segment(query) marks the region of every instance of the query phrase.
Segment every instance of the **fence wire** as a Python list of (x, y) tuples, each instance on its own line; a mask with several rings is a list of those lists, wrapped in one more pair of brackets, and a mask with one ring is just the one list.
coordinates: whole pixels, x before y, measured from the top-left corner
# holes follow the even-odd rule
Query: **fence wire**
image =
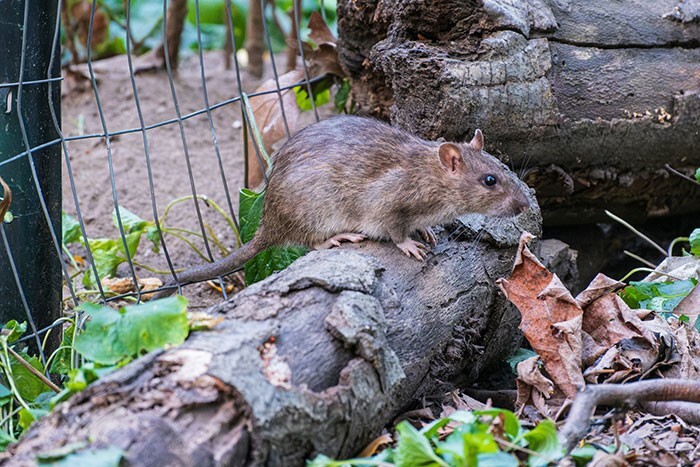
[[(0, 153), (0, 175), (6, 180), (17, 165), (29, 163), (33, 184), (12, 189), (16, 199), (23, 191), (34, 190), (39, 200), (40, 219), (47, 226), (53, 251), (37, 251), (37, 254), (55, 254), (59, 256), (63, 280), (43, 285), (47, 289), (62, 291), (71, 308), (77, 307), (85, 295), (74, 287), (74, 274), (68, 269), (74, 260), (64, 248), (59, 219), (53, 219), (46, 201), (56, 194), (47, 194), (40, 180), (36, 165), (42, 165), (42, 150), (59, 147), (63, 162), (64, 184), (68, 184), (71, 200), (84, 248), (84, 274), (94, 274), (96, 291), (89, 300), (104, 303), (131, 297), (138, 303), (144, 298), (138, 283), (139, 268), (130, 251), (128, 230), (120, 208), (119, 186), (115, 172), (114, 140), (127, 135), (140, 135), (150, 197), (137, 207), (150, 210), (168, 272), (165, 282), (171, 279), (177, 282), (177, 268), (174, 263), (169, 236), (164, 234), (162, 220), (162, 201), (157, 199), (155, 164), (151, 153), (158, 140), (153, 130), (176, 125), (189, 183), (192, 214), (208, 260), (215, 260), (213, 239), (202, 214), (201, 191), (193, 170), (194, 163), (189, 142), (193, 129), (185, 127), (188, 121), (197, 117), (206, 118), (216, 161), (211, 166), (212, 180), (217, 179), (225, 196), (225, 207), (237, 230), (239, 225), (232, 192), (241, 187), (231, 186), (226, 162), (222, 157), (219, 131), (212, 114), (218, 109), (238, 103), (241, 107), (243, 157), (247, 160), (247, 135), (251, 134), (251, 117), (242, 104), (243, 81), (234, 24), (232, 0), (225, 0), (225, 20), (228, 24), (228, 39), (233, 46), (233, 65), (229, 72), (235, 75), (236, 89), (229, 98), (215, 102), (211, 101), (208, 87), (199, 0), (195, 0), (196, 39), (202, 107), (185, 113), (181, 105), (181, 96), (176, 85), (174, 66), (168, 54), (168, 0), (163, 0), (161, 33), (165, 70), (174, 117), (147, 124), (138, 85), (132, 29), (132, 3), (125, 1), (126, 57), (131, 91), (139, 126), (122, 128), (110, 123), (100, 91), (101, 85), (95, 71), (92, 46), (86, 46), (88, 79), (100, 126), (100, 131), (67, 136), (62, 129), (60, 111), (51, 104), (56, 97), (56, 84), (64, 81), (68, 72), (65, 67), (57, 67), (61, 59), (61, 14), (67, 11), (61, 0), (53, 2), (55, 21), (51, 32), (52, 52), (48, 63), (30, 63), (44, 70), (45, 79), (25, 79), (24, 71), (28, 60), (35, 60), (27, 55), (29, 35), (37, 33), (30, 26), (31, 15), (36, 15), (39, 5), (32, 0), (24, 0), (21, 55), (2, 59), (19, 60), (19, 76), (0, 83), (0, 96), (5, 96), (5, 113), (16, 112), (24, 150), (15, 154)], [(104, 146), (114, 215), (126, 266), (126, 275), (133, 281), (134, 291), (114, 294), (104, 286), (87, 230), (87, 217), (91, 208), (81, 201), (81, 187), (75, 175), (74, 159), (69, 142), (92, 140)], [(311, 85), (324, 77), (311, 78), (304, 55), (301, 27), (296, 28), (298, 52), (303, 69), (304, 79), (291, 85), (281, 85), (267, 18), (274, 14), (274, 2), (260, 0), (263, 17), (262, 25), (267, 56), (275, 84), (274, 89), (250, 93), (249, 97), (276, 94), (287, 137), (292, 133), (281, 93), (303, 85), (309, 94), (315, 120), (320, 119)], [(33, 294), (44, 294), (47, 290), (36, 290), (25, 285), (18, 265), (20, 261), (8, 240), (6, 231), (13, 228), (12, 223), (0, 220), (0, 235), (8, 263), (0, 266), (11, 273), (30, 331), (19, 342), (35, 342), (44, 365), (46, 361), (42, 341), (48, 332), (63, 324), (59, 321), (39, 329), (36, 318), (47, 310), (33, 308), (27, 297)], [(25, 91), (35, 86), (46, 86), (51, 127), (56, 136), (32, 144), (27, 127), (38, 124), (26, 116), (23, 108)], [(86, 44), (92, 44), (95, 31), (97, 0), (92, 0)], [(302, 20), (298, 1), (293, 1), (293, 20), (298, 26)], [(228, 296), (221, 276), (219, 281), (223, 300)], [(320, 0), (318, 8), (325, 20), (325, 4)], [(262, 164), (262, 157), (257, 153), (258, 164)]]

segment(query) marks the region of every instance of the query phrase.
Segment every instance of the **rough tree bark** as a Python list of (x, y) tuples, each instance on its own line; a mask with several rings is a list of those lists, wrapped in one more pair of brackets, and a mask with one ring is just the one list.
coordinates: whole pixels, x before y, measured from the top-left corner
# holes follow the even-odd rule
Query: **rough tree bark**
[(518, 313), (493, 286), (495, 279), (509, 273), (520, 230), (539, 231), (538, 211), (515, 220), (488, 220), (473, 215), (468, 227), (448, 228), (425, 263), (406, 258), (393, 244), (371, 242), (309, 253), (282, 272), (252, 286), (215, 310), (224, 320), (211, 331), (194, 333), (184, 345), (142, 358), (84, 390), (38, 423), (3, 456), (9, 465), (34, 465), (36, 455), (72, 443), (85, 443), (91, 447), (117, 446), (125, 452), (127, 465), (153, 466), (172, 465), (246, 465), (301, 466), (314, 451), (337, 457), (354, 455), (413, 401), (442, 394), (457, 385), (473, 379), (519, 346)]
[(665, 162), (688, 173), (700, 165), (700, 8), (697, 1), (594, 0), (585, 2), (565, 0), (541, 0), (425, 1), (379, 2), (339, 0), (339, 56), (352, 81), (354, 95), (362, 109), (427, 138), (465, 139), (476, 127), (483, 129), (493, 151), (531, 168), (526, 180), (537, 189), (546, 224), (600, 221), (603, 206), (637, 222), (647, 217), (698, 211), (700, 188), (670, 175), (664, 168)]
[[(182, 33), (188, 9), (186, 0), (171, 0), (167, 13), (167, 31), (166, 29), (168, 59), (172, 68), (175, 69), (178, 67), (179, 59), (179, 53)], [(165, 64), (165, 42), (156, 50), (156, 56)]]

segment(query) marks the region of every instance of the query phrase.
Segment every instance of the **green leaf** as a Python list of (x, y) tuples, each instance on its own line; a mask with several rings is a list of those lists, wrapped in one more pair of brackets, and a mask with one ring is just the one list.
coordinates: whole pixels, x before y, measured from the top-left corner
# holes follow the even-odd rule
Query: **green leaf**
[(3, 429), (0, 429), (0, 452), (4, 452), (6, 450), (7, 446), (17, 441), (17, 439)]
[[(100, 279), (107, 277), (114, 277), (119, 265), (127, 261), (126, 255), (121, 238), (111, 239), (103, 239), (89, 239), (88, 241), (97, 270)], [(126, 235), (127, 247), (132, 258), (135, 254), (139, 245), (142, 233), (139, 231)], [(87, 272), (83, 277), (83, 283), (86, 287), (95, 288), (97, 283), (91, 268), (88, 268)]]
[(1, 220), (5, 223), (12, 223), (14, 219), (14, 216), (11, 211), (7, 211), (4, 216), (3, 220)]
[(506, 359), (507, 362), (511, 368), (513, 373), (517, 374), (517, 366), (519, 363), (535, 356), (537, 356), (537, 353), (529, 349), (519, 348), (517, 352)]
[(12, 393), (9, 388), (2, 384), (0, 384), (0, 406), (2, 406), (6, 404), (12, 400), (13, 398)]
[(540, 454), (542, 457), (531, 455), (528, 461), (528, 465), (532, 467), (547, 466), (553, 461), (557, 461), (564, 455), (564, 451), (558, 440), (556, 426), (551, 420), (546, 419), (542, 421), (533, 429), (525, 433), (523, 437), (528, 443), (528, 448)]
[(56, 354), (50, 366), (49, 372), (53, 374), (65, 375), (70, 371), (72, 366), (71, 359), (71, 353), (72, 343), (75, 331), (75, 325), (71, 324), (68, 328), (63, 330), (62, 340), (60, 346), (61, 347)]
[[(693, 230), (689, 237), (689, 241), (692, 255), (696, 256), (700, 256), (700, 228), (698, 228)], [(697, 171), (696, 173), (696, 179), (697, 177)]]
[[(246, 263), (244, 268), (247, 285), (260, 281), (273, 273), (284, 269), (294, 261), (306, 253), (308, 249), (301, 247), (272, 247), (265, 250)], [(252, 239), (260, 223), (264, 202), (264, 192), (256, 193), (247, 189), (241, 189), (239, 199), (239, 216), (241, 232), (241, 238), (244, 243)]]
[(9, 320), (3, 327), (2, 339), (3, 339), (9, 344), (10, 344), (16, 341), (26, 332), (27, 326), (26, 322), (19, 323), (15, 320)]
[(700, 168), (698, 168), (697, 170), (696, 168), (695, 177), (696, 181), (700, 182)]
[(619, 293), (621, 297), (632, 309), (642, 308), (661, 312), (672, 312), (681, 300), (694, 288), (697, 283), (697, 279), (689, 279), (687, 280), (672, 282), (637, 282), (633, 281)]
[[(120, 206), (119, 211), (123, 226), (126, 234), (130, 234), (139, 232), (146, 235), (147, 239), (153, 243), (153, 251), (158, 252), (160, 244), (160, 237), (155, 222), (145, 220), (125, 208)], [(115, 210), (112, 215), (113, 224), (118, 230), (118, 221)]]
[(397, 425), (396, 429), (399, 435), (398, 443), (395, 452), (395, 461), (396, 467), (432, 467), (436, 466), (443, 467), (450, 467), (445, 461), (436, 455), (428, 439), (406, 421), (404, 421)]
[(348, 110), (346, 109), (348, 98), (349, 100), (351, 89), (350, 81), (348, 78), (344, 78), (335, 96), (334, 103), (335, 108), (336, 112), (340, 113), (344, 113)]
[(69, 215), (62, 211), (62, 243), (66, 245), (79, 242), (81, 238), (81, 234), (80, 225), (78, 221), (73, 217)]
[(244, 270), (245, 272), (246, 284), (249, 285), (259, 281), (271, 275), (275, 272), (283, 270), (298, 258), (306, 254), (308, 250), (303, 247), (271, 247), (261, 252), (254, 258), (245, 264)]
[(112, 365), (124, 360), (137, 357), (144, 353), (169, 345), (177, 345), (183, 343), (188, 334), (189, 330), (186, 312), (188, 300), (181, 296), (176, 296), (121, 308), (117, 311), (110, 308), (89, 303), (82, 304), (79, 309), (91, 315), (91, 320), (86, 323), (85, 330), (75, 338), (74, 348), (84, 357), (102, 365)]
[[(49, 389), (40, 379), (26, 368), (15, 358), (10, 356), (10, 365), (12, 373), (12, 377), (15, 385), (21, 397), (27, 401), (34, 401), (40, 394)], [(44, 370), (41, 362), (36, 356), (30, 356), (24, 352), (17, 352), (23, 359), (39, 372), (43, 373)]]
[(570, 456), (574, 461), (577, 467), (583, 467), (587, 465), (593, 458), (598, 450), (597, 448), (589, 444), (585, 444), (584, 446), (574, 449), (570, 454)]
[(513, 412), (503, 409), (494, 408), (485, 410), (475, 411), (473, 413), (478, 416), (482, 416), (501, 417), (503, 421), (505, 434), (509, 437), (511, 441), (516, 440), (521, 436), (521, 427), (518, 419)]
[(511, 454), (503, 452), (497, 452), (495, 453), (483, 453), (477, 455), (478, 467), (518, 467), (520, 464), (517, 458)]
[[(317, 108), (324, 105), (330, 101), (330, 88), (333, 83), (332, 79), (325, 79), (311, 85), (312, 92), (314, 96), (314, 103)], [(307, 86), (301, 86), (301, 85), (293, 88), (297, 105), (301, 111), (309, 111), (313, 109)]]
[(109, 446), (105, 448), (91, 448), (73, 452), (68, 452), (54, 451), (37, 455), (38, 465), (44, 467), (48, 466), (55, 467), (74, 467), (79, 466), (102, 467), (119, 467), (124, 456), (124, 452), (119, 448), (115, 446)]

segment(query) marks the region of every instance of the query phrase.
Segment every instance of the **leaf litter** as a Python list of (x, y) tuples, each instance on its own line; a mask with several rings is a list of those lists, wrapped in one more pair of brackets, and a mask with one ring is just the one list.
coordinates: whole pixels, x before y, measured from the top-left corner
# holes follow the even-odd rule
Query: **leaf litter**
[[(525, 233), (521, 239), (512, 274), (508, 279), (500, 279), (499, 285), (508, 298), (518, 307), (522, 315), (521, 328), (531, 347), (538, 355), (520, 362), (517, 367), (517, 411), (533, 421), (565, 412), (579, 388), (588, 384), (619, 383), (660, 378), (700, 379), (700, 335), (693, 326), (700, 301), (700, 293), (695, 287), (699, 262), (697, 258), (669, 259), (656, 270), (665, 271), (679, 279), (673, 282), (657, 282), (660, 275), (652, 274), (634, 286), (643, 291), (654, 290), (655, 295), (649, 295), (641, 301), (623, 299), (630, 294), (624, 284), (599, 273), (588, 287), (574, 298), (557, 277), (546, 269), (529, 249), (527, 243), (532, 237)], [(690, 465), (700, 459), (700, 427), (690, 424), (700, 422), (700, 404), (687, 402), (644, 403), (642, 409), (656, 414), (645, 413), (641, 411), (616, 412), (603, 418), (612, 418), (612, 429), (607, 429), (605, 424), (599, 425), (587, 436), (586, 442), (604, 446), (615, 446), (624, 455), (615, 459), (601, 451), (593, 465)], [(673, 307), (664, 307), (660, 299), (653, 303), (654, 297), (662, 297), (663, 301), (674, 300)], [(630, 308), (629, 301), (655, 309)]]

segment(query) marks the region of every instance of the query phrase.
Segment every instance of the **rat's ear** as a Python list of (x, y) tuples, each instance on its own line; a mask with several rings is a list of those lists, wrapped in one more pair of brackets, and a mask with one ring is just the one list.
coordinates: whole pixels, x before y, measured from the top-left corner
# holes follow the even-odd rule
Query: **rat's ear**
[(439, 147), (439, 157), (441, 162), (447, 171), (454, 174), (457, 170), (460, 163), (462, 163), (462, 157), (461, 153), (459, 149), (455, 144), (449, 143), (442, 143)]
[(479, 151), (483, 149), (484, 145), (484, 138), (482, 133), (480, 129), (476, 129), (475, 131), (475, 135), (474, 136), (469, 143), (470, 146), (475, 149)]

